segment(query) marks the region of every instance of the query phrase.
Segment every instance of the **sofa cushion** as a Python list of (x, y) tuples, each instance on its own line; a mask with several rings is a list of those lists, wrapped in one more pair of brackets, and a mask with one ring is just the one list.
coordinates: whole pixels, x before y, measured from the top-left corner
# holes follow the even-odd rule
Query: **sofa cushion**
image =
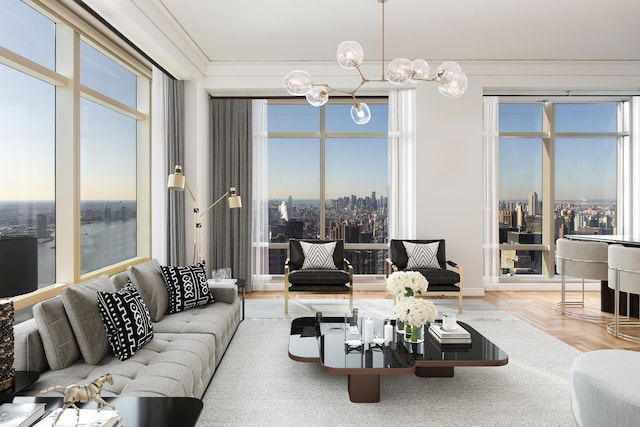
[(132, 284), (128, 283), (125, 287), (116, 292), (98, 292), (98, 306), (112, 351), (121, 360), (125, 360), (132, 356), (136, 351), (152, 339), (153, 333), (150, 314), (146, 305)]
[(212, 293), (210, 293), (205, 270), (205, 263), (202, 261), (196, 265), (178, 267), (166, 266), (161, 266), (162, 271), (169, 296), (169, 313), (176, 313), (187, 309), (212, 303), (215, 301)]
[(99, 363), (111, 350), (98, 308), (97, 298), (97, 291), (112, 292), (116, 290), (109, 276), (102, 275), (96, 279), (63, 289), (61, 293), (64, 307), (70, 322), (82, 356), (86, 363), (94, 365)]
[(439, 246), (439, 242), (426, 243), (422, 244), (414, 243), (405, 241), (403, 243), (408, 257), (407, 264), (407, 269), (411, 269), (440, 268), (437, 256)]
[[(79, 360), (67, 368), (56, 371), (46, 371), (41, 374), (39, 380), (28, 388), (20, 391), (20, 395), (42, 396), (41, 390), (57, 385), (86, 384), (109, 371), (113, 375), (114, 384), (104, 383), (101, 394), (102, 397), (151, 396), (202, 397), (215, 369), (216, 363), (216, 338), (210, 334), (168, 333), (156, 333), (152, 340), (127, 360), (121, 361), (113, 355), (106, 356), (99, 366), (91, 365)], [(65, 389), (59, 389), (43, 395), (49, 397), (61, 397)]]
[(49, 365), (52, 370), (58, 370), (69, 366), (80, 357), (80, 350), (76, 341), (73, 330), (66, 313), (61, 296), (50, 299), (41, 302), (33, 306), (33, 315), (38, 326), (46, 356)]
[(336, 242), (324, 243), (310, 243), (301, 241), (300, 244), (304, 254), (304, 259), (302, 269), (337, 269), (333, 259), (333, 255), (336, 247)]
[(128, 267), (127, 270), (130, 280), (137, 290), (149, 309), (151, 319), (155, 322), (159, 321), (166, 314), (168, 307), (169, 295), (160, 264), (155, 258), (144, 263)]

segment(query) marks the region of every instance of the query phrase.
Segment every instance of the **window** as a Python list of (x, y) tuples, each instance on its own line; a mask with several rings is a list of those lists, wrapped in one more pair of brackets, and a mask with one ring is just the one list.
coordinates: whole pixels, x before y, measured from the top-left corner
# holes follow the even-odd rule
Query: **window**
[(80, 70), (82, 83), (105, 96), (102, 104), (83, 98), (80, 105), (81, 139), (81, 273), (87, 273), (137, 256), (136, 207), (136, 154), (137, 140), (135, 119), (115, 109), (116, 101), (131, 107), (136, 108), (136, 76), (85, 42), (81, 42)]
[[(131, 55), (92, 28), (90, 37), (84, 32), (85, 22), (60, 5), (55, 6), (55, 16), (16, 0), (6, 0), (0, 10), (0, 44), (8, 53), (0, 55), (0, 154), (4, 165), (0, 173), (0, 235), (34, 235), (38, 237), (38, 272), (40, 288), (55, 283), (75, 283), (134, 261), (138, 257), (149, 257), (149, 228), (138, 215), (141, 207), (148, 213), (148, 159), (139, 157), (149, 147), (149, 117), (143, 112), (149, 110), (151, 69), (144, 61)], [(81, 242), (78, 255), (76, 242)]]
[(350, 103), (334, 102), (319, 108), (294, 101), (269, 101), (267, 112), (268, 134), (268, 157), (269, 253), (269, 274), (283, 274), (288, 238), (323, 239), (341, 239), (345, 241), (346, 257), (352, 264), (356, 274), (383, 274), (388, 234), (388, 108), (386, 99), (369, 99), (368, 103), (374, 118), (365, 126), (354, 125), (349, 114)]
[(568, 234), (618, 234), (618, 166), (623, 141), (629, 136), (623, 124), (628, 122), (624, 106), (627, 100), (563, 98), (543, 101), (517, 98), (501, 97), (499, 104), (499, 142), (498, 213), (499, 219), (500, 267), (503, 274), (514, 275), (536, 274), (551, 277), (555, 272), (553, 255), (546, 248), (553, 247), (556, 239)]

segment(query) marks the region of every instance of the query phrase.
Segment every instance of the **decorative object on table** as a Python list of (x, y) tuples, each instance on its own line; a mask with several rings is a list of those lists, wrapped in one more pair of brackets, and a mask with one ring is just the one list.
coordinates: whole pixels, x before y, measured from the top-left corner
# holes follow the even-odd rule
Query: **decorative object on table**
[[(394, 297), (394, 303), (397, 303), (400, 299), (411, 298), (417, 295), (421, 295), (427, 291), (429, 284), (425, 277), (421, 273), (413, 271), (398, 271), (389, 275), (386, 281), (386, 288), (388, 293)], [(397, 330), (400, 334), (406, 332), (404, 319), (398, 318), (396, 324)]]
[(421, 273), (414, 271), (400, 271), (390, 274), (386, 281), (386, 289), (389, 294), (397, 298), (401, 298), (412, 297), (416, 295), (421, 295), (427, 291), (429, 284), (426, 278)]
[(337, 53), (338, 65), (347, 70), (356, 69), (361, 79), (360, 83), (352, 90), (341, 90), (325, 84), (313, 83), (310, 73), (300, 70), (294, 70), (285, 75), (283, 83), (289, 94), (296, 96), (305, 96), (310, 105), (318, 107), (327, 103), (329, 99), (329, 94), (335, 92), (350, 96), (354, 100), (350, 115), (356, 124), (367, 124), (371, 118), (371, 112), (366, 103), (357, 101), (356, 92), (367, 83), (392, 83), (393, 85), (416, 84), (423, 81), (430, 82), (435, 82), (439, 84), (439, 91), (444, 97), (455, 98), (462, 96), (468, 87), (468, 78), (462, 71), (460, 66), (455, 61), (445, 61), (436, 70), (434, 75), (430, 76), (430, 67), (424, 59), (411, 60), (403, 58), (396, 58), (389, 62), (385, 73), (384, 42), (384, 4), (389, 0), (377, 0), (382, 6), (382, 35), (381, 58), (380, 64), (382, 73), (379, 79), (370, 79), (365, 77), (360, 67), (363, 63), (364, 57), (364, 50), (357, 41), (344, 41), (338, 46)]
[(457, 324), (456, 315), (455, 313), (447, 312), (446, 312), (442, 314), (442, 330), (449, 332), (453, 331), (457, 328)]
[(32, 427), (52, 427), (52, 425), (58, 427), (119, 427), (124, 426), (123, 418), (116, 410), (106, 410), (102, 411), (95, 409), (80, 409), (79, 415), (69, 412), (63, 412), (62, 408), (58, 408), (37, 423)]
[(12, 389), (14, 382), (14, 336), (13, 332), (14, 314), (13, 300), (1, 300), (0, 303), (0, 391), (8, 390)]
[(43, 415), (44, 416), (46, 404), (42, 403), (4, 403), (0, 405), (0, 425), (4, 427), (29, 427)]
[(2, 271), (2, 285), (0, 289), (0, 402), (13, 397), (2, 392), (10, 393), (14, 384), (14, 302), (11, 298), (35, 291), (38, 285), (38, 265), (37, 238), (33, 236), (0, 236), (0, 271)]
[(411, 297), (406, 298), (401, 298), (397, 301), (394, 307), (394, 311), (397, 319), (405, 323), (405, 342), (418, 343), (424, 341), (424, 327), (434, 321), (438, 313), (434, 304), (428, 300)]
[(447, 330), (443, 328), (441, 324), (432, 323), (429, 327), (429, 332), (439, 343), (444, 344), (469, 344), (472, 342), (471, 338), (471, 334), (466, 330), (459, 324), (456, 324), (452, 330)]
[(200, 246), (200, 230), (202, 226), (201, 222), (201, 218), (211, 210), (215, 206), (226, 197), (228, 202), (228, 209), (242, 208), (241, 197), (237, 195), (235, 187), (232, 187), (201, 213), (198, 205), (198, 201), (194, 194), (188, 185), (185, 177), (182, 172), (182, 165), (175, 165), (175, 169), (174, 173), (169, 175), (167, 187), (171, 190), (183, 191), (186, 187), (193, 201), (194, 225), (194, 255), (193, 262), (195, 263), (201, 259)]
[(80, 417), (80, 409), (74, 403), (84, 403), (93, 401), (98, 403), (98, 412), (105, 405), (115, 410), (115, 406), (111, 405), (102, 398), (100, 394), (104, 383), (113, 384), (113, 378), (111, 373), (107, 373), (84, 385), (78, 385), (74, 384), (67, 386), (58, 385), (47, 388), (41, 391), (42, 394), (57, 390), (64, 390), (63, 406), (61, 411), (54, 421), (54, 425), (67, 408), (72, 407), (76, 410), (77, 417)]

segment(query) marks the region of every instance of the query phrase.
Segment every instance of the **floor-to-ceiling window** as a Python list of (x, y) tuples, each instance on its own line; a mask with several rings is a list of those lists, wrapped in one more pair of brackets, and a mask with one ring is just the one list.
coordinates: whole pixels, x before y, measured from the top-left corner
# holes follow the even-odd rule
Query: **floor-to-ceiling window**
[(75, 15), (61, 5), (49, 9), (17, 0), (5, 0), (0, 11), (0, 153), (3, 163), (0, 176), (0, 235), (30, 235), (38, 237), (38, 272), (40, 288), (57, 282), (73, 283), (149, 255), (150, 239), (147, 226), (140, 227), (140, 221), (150, 221), (138, 215), (141, 205), (148, 212), (149, 190), (141, 190), (148, 181), (148, 159), (140, 157), (148, 156), (150, 88), (151, 70), (146, 61), (132, 55), (100, 33), (89, 20)]
[(269, 100), (267, 111), (268, 135), (267, 149), (269, 230), (269, 274), (283, 274), (288, 238), (323, 239), (341, 239), (345, 240), (346, 256), (354, 267), (356, 274), (383, 274), (387, 243), (388, 227), (388, 106), (386, 98), (367, 100), (373, 117), (367, 125), (354, 125), (349, 113), (351, 103), (336, 101), (319, 108), (293, 100)]
[(622, 193), (620, 173), (623, 162), (623, 148), (629, 137), (628, 99), (570, 97), (538, 99), (519, 97), (501, 97), (499, 102), (498, 197), (498, 212), (501, 274), (510, 276), (535, 275), (553, 276), (555, 272), (553, 248), (555, 240), (568, 234), (615, 234), (619, 232), (619, 198)]

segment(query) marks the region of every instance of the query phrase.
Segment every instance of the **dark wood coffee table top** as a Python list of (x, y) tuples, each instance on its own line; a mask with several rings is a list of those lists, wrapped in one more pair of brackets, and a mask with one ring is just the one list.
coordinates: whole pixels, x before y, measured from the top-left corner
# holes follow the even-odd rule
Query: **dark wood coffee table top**
[[(188, 427), (195, 426), (203, 407), (202, 401), (196, 398), (180, 397), (105, 397), (105, 400), (114, 405), (123, 418), (125, 427), (144, 427), (148, 426), (161, 427)], [(26, 396), (16, 396), (12, 401), (17, 403), (32, 402), (46, 403), (47, 414), (56, 409), (62, 407), (63, 401), (62, 397)], [(77, 405), (82, 408), (97, 409), (97, 404), (92, 402), (87, 404)]]

